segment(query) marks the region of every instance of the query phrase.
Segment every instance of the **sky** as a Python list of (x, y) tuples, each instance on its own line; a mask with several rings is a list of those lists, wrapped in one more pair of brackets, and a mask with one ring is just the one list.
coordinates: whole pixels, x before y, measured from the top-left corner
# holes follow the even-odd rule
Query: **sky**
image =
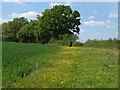
[[(37, 14), (42, 15), (41, 13), (46, 9), (50, 9), (51, 8), (55, 5), (60, 5), (60, 4), (64, 5), (68, 5), (70, 6), (72, 10), (76, 10), (80, 12), (81, 16), (81, 18), (80, 23), (81, 21), (80, 30), (79, 39), (78, 41), (84, 42), (88, 40), (89, 39), (104, 39), (102, 40), (112, 38), (118, 38), (118, 3), (116, 2), (20, 2), (20, 0), (16, 0), (19, 2), (2, 2), (2, 18), (0, 18), (0, 23), (6, 22), (12, 20), (13, 18), (20, 17), (25, 17), (29, 20), (34, 19), (36, 19)], [(6, 1), (8, 0), (3, 0)], [(1, 1), (0, 3), (1, 5)]]

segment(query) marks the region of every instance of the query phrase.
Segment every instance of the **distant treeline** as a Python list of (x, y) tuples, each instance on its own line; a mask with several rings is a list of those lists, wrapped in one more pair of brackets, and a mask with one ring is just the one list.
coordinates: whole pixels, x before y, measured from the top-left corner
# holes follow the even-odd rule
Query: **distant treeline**
[(120, 40), (119, 40), (115, 38), (114, 39), (110, 38), (107, 40), (96, 40), (98, 39), (92, 40), (89, 39), (84, 43), (77, 42), (77, 44), (76, 46), (91, 47), (100, 48), (114, 48), (118, 49), (119, 48), (120, 50)]
[[(74, 41), (72, 45), (74, 46), (81, 47), (87, 47), (100, 48), (107, 48), (111, 49), (109, 48), (114, 49), (112, 48), (118, 49), (119, 48), (120, 50), (120, 40), (116, 39), (117, 38), (111, 39), (111, 38), (107, 40), (96, 40), (98, 39), (92, 40), (88, 39), (85, 43), (82, 43), (78, 41)], [(55, 41), (53, 44), (61, 45), (63, 46), (67, 46), (71, 43), (66, 42), (68, 41), (62, 40), (57, 40), (59, 41)]]

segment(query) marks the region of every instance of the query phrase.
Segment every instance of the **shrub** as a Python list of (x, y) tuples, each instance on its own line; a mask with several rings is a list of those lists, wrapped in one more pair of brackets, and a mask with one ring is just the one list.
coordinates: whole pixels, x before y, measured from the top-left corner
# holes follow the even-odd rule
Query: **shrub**
[(83, 43), (75, 41), (74, 43), (73, 41), (73, 46), (83, 46)]

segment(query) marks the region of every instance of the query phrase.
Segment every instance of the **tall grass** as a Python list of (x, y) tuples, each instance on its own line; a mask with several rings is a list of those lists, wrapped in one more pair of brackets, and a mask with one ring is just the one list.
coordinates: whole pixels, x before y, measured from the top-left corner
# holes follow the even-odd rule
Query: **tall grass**
[(7, 42), (3, 42), (2, 45), (2, 68), (3, 84), (2, 82), (3, 87), (9, 87), (10, 85), (10, 83), (15, 82), (19, 79), (24, 77), (28, 75), (35, 69), (39, 67), (42, 67), (44, 63), (44, 67), (45, 65), (49, 65), (49, 58), (60, 50), (60, 47), (56, 46), (46, 45), (39, 44), (27, 43), (28, 44), (23, 43)]

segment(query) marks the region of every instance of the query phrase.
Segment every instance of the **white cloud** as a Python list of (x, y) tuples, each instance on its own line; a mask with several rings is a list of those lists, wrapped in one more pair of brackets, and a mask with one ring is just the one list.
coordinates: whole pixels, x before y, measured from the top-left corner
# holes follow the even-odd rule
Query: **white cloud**
[(49, 5), (52, 7), (56, 5), (59, 6), (57, 5), (61, 5), (61, 3), (50, 3)]
[(10, 15), (7, 16), (13, 18), (20, 17), (25, 17), (30, 20), (31, 19), (35, 19), (37, 15), (43, 15), (37, 12), (31, 11), (27, 12), (18, 14), (17, 13), (13, 13)]
[(89, 26), (101, 26), (105, 25), (105, 22), (101, 21), (97, 21), (91, 20), (92, 21), (88, 21), (84, 22), (84, 25)]
[(110, 29), (111, 28), (116, 28), (116, 26), (110, 24), (113, 22), (110, 20), (106, 20), (105, 24), (106, 22), (106, 28)]
[[(74, 2), (100, 2), (102, 1), (100, 0), (79, 0), (81, 1), (75, 0), (58, 0), (56, 1), (61, 2), (69, 1)], [(26, 2), (55, 2), (56, 0), (20, 0), (19, 1)], [(118, 4), (119, 0), (103, 0), (102, 2), (117, 2)], [(4, 1), (8, 1), (9, 2), (12, 0), (3, 0)], [(11, 1), (18, 1), (19, 0), (13, 0)]]
[(15, 1), (19, 1), (17, 0), (1, 0), (4, 2), (9, 2), (12, 1), (10, 2)]
[[(112, 21), (110, 20), (102, 21), (98, 21), (91, 20), (84, 22), (84, 25), (89, 26), (105, 26), (105, 24), (107, 28), (111, 28), (110, 24), (111, 24)], [(94, 17), (90, 16), (89, 19), (92, 19)]]
[(24, 2), (21, 0), (3, 0), (3, 2), (13, 2), (18, 4), (22, 4)]
[(87, 18), (90, 20), (95, 18), (93, 17), (95, 16), (91, 16)]
[(117, 26), (113, 25), (109, 26), (111, 25), (107, 25), (106, 28), (110, 29), (111, 28), (115, 30), (117, 30), (118, 26), (116, 25)]
[(78, 19), (80, 19), (80, 17), (75, 18)]
[(114, 33), (118, 36), (118, 32)]
[(71, 6), (73, 4), (71, 2), (67, 2), (66, 1), (65, 6)]
[(110, 28), (112, 27), (108, 25), (108, 26), (105, 27)]
[(66, 2), (65, 4), (54, 2), (55, 3), (51, 2), (49, 5), (52, 7), (56, 5), (60, 6), (59, 5), (71, 6), (73, 4), (70, 2)]
[(111, 23), (111, 20), (107, 20), (106, 23)]
[(117, 13), (109, 13), (109, 17), (111, 18), (115, 18), (119, 16), (118, 15)]
[(35, 2), (40, 0), (1, 0), (4, 2), (13, 2), (17, 3), (30, 2)]
[(80, 29), (80, 32), (85, 32), (85, 30), (84, 29)]
[(4, 22), (2, 18), (0, 18), (0, 24)]
[(0, 24), (4, 23), (5, 22), (12, 21), (12, 19), (6, 19), (0, 18)]
[(99, 12), (95, 11), (92, 13), (96, 14)]
[(10, 18), (0, 18), (0, 24), (4, 23), (5, 22), (12, 21), (14, 19)]

